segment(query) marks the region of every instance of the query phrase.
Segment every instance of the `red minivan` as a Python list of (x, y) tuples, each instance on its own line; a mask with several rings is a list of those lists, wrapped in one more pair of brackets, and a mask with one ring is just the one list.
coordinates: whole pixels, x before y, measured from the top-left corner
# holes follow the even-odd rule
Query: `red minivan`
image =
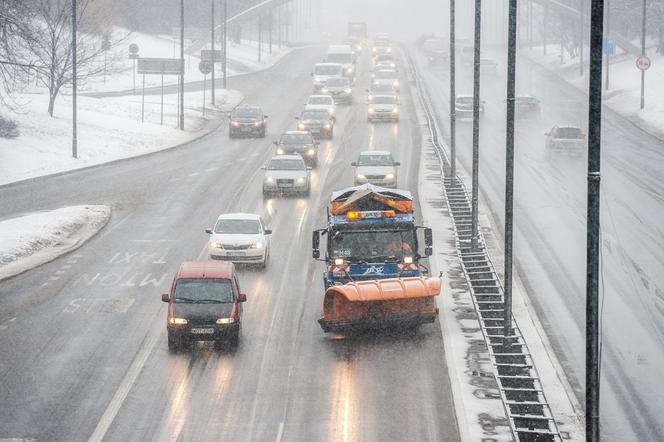
[(203, 261), (191, 261), (182, 263), (173, 281), (170, 292), (162, 294), (162, 301), (168, 303), (167, 326), (169, 350), (176, 351), (195, 341), (213, 341), (218, 348), (226, 344), (234, 348), (238, 345), (241, 326), (242, 303), (246, 301), (246, 295), (240, 292), (240, 287), (233, 263), (215, 260), (205, 260)]

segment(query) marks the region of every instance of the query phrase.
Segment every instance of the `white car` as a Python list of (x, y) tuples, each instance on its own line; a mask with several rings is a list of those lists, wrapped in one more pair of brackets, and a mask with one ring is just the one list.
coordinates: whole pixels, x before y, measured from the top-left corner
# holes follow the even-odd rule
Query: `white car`
[(398, 77), (398, 73), (393, 70), (383, 69), (375, 71), (372, 75), (373, 80), (372, 83), (373, 85), (388, 84), (392, 86), (398, 94), (400, 86)]
[(367, 117), (367, 122), (384, 121), (390, 121), (399, 122), (399, 103), (396, 95), (372, 95), (368, 102)]
[(350, 164), (355, 167), (355, 177), (354, 181), (355, 185), (360, 185), (369, 183), (377, 186), (395, 188), (397, 187), (397, 168), (401, 163), (395, 162), (390, 151), (383, 151), (373, 150), (371, 151), (365, 151), (361, 152), (356, 162)]
[(269, 257), (270, 242), (269, 237), (271, 230), (265, 228), (265, 224), (260, 215), (244, 213), (233, 213), (229, 214), (223, 214), (219, 216), (214, 227), (205, 230), (210, 236), (208, 247), (210, 259), (225, 260), (240, 263), (252, 263), (257, 264), (262, 268), (266, 267)]
[(328, 95), (311, 95), (305, 104), (305, 110), (318, 110), (320, 109), (328, 111), (330, 116), (334, 117), (336, 112), (336, 107), (335, 102), (332, 96)]
[(313, 87), (314, 93), (318, 93), (323, 88), (326, 81), (330, 78), (335, 77), (339, 77), (343, 76), (343, 68), (342, 64), (338, 63), (319, 63), (314, 66), (314, 69), (311, 75), (313, 78)]
[(273, 157), (264, 168), (265, 174), (263, 182), (263, 196), (268, 197), (273, 194), (298, 194), (307, 196), (310, 192), (310, 172), (311, 168), (307, 167), (302, 157), (298, 154), (286, 154)]

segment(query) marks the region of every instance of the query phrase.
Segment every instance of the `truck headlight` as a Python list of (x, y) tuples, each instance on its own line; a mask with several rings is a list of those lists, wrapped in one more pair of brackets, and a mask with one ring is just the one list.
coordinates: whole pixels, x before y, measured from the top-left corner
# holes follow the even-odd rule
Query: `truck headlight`
[(344, 260), (341, 258), (337, 258), (334, 261), (334, 263), (336, 266), (340, 266), (344, 264)]
[(233, 318), (220, 318), (215, 322), (218, 324), (233, 324), (235, 321), (235, 319)]
[(188, 322), (188, 320), (184, 318), (172, 317), (169, 318), (169, 323), (172, 325), (186, 325)]
[(219, 242), (211, 242), (210, 245), (213, 248), (217, 248), (222, 249), (223, 247), (221, 243)]
[(404, 264), (412, 264), (413, 262), (413, 257), (411, 256), (405, 256), (403, 260)]

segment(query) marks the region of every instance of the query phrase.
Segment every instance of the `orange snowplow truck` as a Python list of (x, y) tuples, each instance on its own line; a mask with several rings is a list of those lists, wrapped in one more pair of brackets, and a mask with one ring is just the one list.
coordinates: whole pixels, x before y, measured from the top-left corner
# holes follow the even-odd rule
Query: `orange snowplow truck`
[[(424, 256), (432, 254), (432, 230), (415, 224), (412, 196), (409, 192), (397, 189), (387, 189), (367, 184), (345, 189), (332, 194), (328, 208), (328, 227), (313, 232), (313, 258), (326, 261), (327, 265), (324, 280), (326, 291), (323, 303), (323, 317), (318, 321), (325, 332), (339, 332), (356, 328), (387, 328), (402, 326), (410, 327), (434, 321), (438, 314), (434, 298), (440, 293), (441, 279), (427, 277), (428, 269), (420, 263), (420, 258), (417, 230), (424, 229)], [(327, 238), (325, 257), (321, 258), (320, 248), (321, 234)]]

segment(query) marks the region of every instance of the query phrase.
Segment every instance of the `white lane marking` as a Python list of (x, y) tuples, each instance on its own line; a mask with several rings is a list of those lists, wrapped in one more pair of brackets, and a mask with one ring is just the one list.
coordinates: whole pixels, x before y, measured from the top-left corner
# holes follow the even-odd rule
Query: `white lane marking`
[(102, 442), (103, 439), (115, 418), (133, 385), (141, 372), (144, 366), (157, 343), (157, 341), (160, 336), (161, 327), (156, 327), (151, 330), (151, 334), (140, 349), (136, 357), (127, 371), (120, 385), (89, 439), (89, 442)]
[(135, 242), (146, 243), (151, 242), (154, 240), (146, 239), (132, 239), (128, 241), (131, 242)]
[(51, 276), (49, 279), (49, 281), (56, 281), (60, 279), (60, 277), (58, 276)]
[(172, 178), (167, 181), (171, 182), (175, 182), (180, 180), (180, 178)]
[(211, 172), (219, 169), (217, 168), (219, 167), (211, 167), (204, 170), (207, 172)]
[(239, 158), (238, 161), (245, 161), (249, 158), (245, 157), (241, 157), (243, 158)]
[(56, 275), (62, 275), (66, 273), (66, 271), (64, 270), (59, 270), (53, 273)]
[(260, 153), (256, 152), (251, 154), (252, 157), (256, 157), (260, 155)]
[(283, 438), (284, 426), (284, 421), (280, 422), (278, 429), (277, 437), (276, 438), (276, 442), (281, 442), (282, 438)]
[(48, 284), (50, 283), (46, 282), (42, 284), (41, 287), (44, 287), (50, 285)]
[(195, 176), (200, 175), (200, 172), (194, 172), (187, 175), (190, 177), (191, 177)]
[(66, 265), (62, 265), (61, 268), (64, 269), (70, 269), (71, 267), (71, 265), (69, 264), (64, 264)]
[(2, 324), (4, 325), (0, 325), (0, 331), (4, 331), (4, 330), (8, 329), (8, 325)]

